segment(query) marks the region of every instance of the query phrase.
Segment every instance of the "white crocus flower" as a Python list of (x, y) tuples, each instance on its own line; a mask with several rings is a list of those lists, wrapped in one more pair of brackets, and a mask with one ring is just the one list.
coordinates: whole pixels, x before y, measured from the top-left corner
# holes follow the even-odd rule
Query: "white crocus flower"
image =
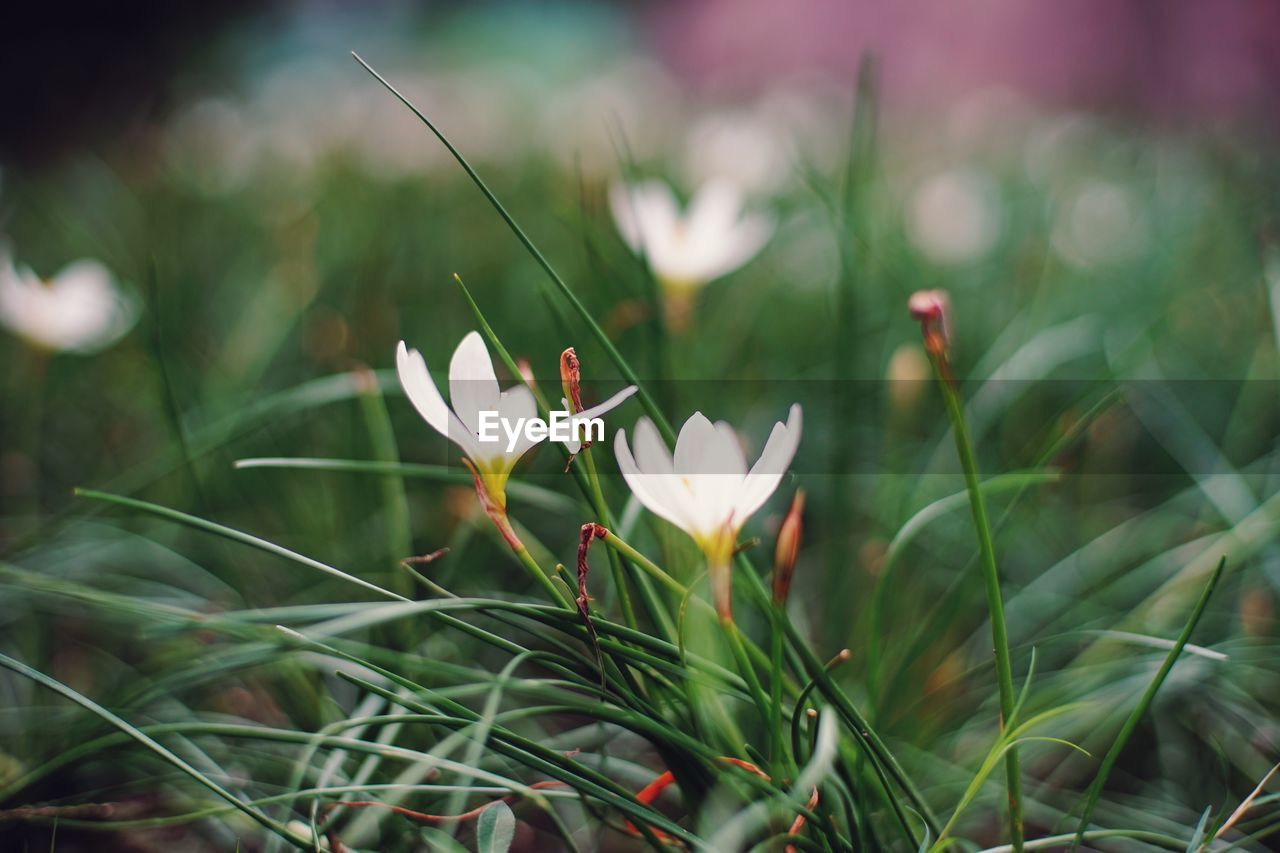
[[(421, 354), (400, 342), (397, 351), (397, 370), (400, 382), (411, 403), (428, 424), (461, 448), (482, 492), (481, 498), (492, 502), (496, 511), (505, 512), (505, 484), (517, 461), (542, 438), (532, 438), (518, 426), (538, 417), (537, 404), (529, 388), (521, 384), (501, 392), (490, 355), (480, 334), (474, 331), (463, 338), (454, 353), (449, 366), (449, 387), (452, 406), (446, 403), (430, 374)], [(631, 386), (598, 405), (567, 418), (573, 424), (598, 418), (637, 391)], [(481, 412), (497, 412), (499, 441), (481, 441)], [(571, 453), (578, 450), (577, 442), (567, 442)], [(519, 433), (512, 438), (507, 433), (508, 428)]]
[(0, 255), (0, 323), (41, 349), (85, 353), (96, 352), (114, 343), (131, 328), (137, 317), (137, 308), (117, 287), (110, 272), (96, 260), (82, 260), (69, 264), (50, 280), (43, 280), (27, 267), (16, 268), (8, 257)]
[(687, 532), (706, 555), (715, 605), (722, 620), (730, 621), (730, 565), (741, 529), (747, 519), (776, 491), (797, 449), (801, 433), (802, 414), (799, 404), (792, 405), (786, 424), (776, 423), (757, 462), (749, 470), (737, 435), (730, 425), (722, 421), (713, 423), (699, 412), (690, 417), (680, 430), (673, 456), (650, 420), (641, 417), (634, 430), (634, 456), (623, 429), (616, 434), (615, 451), (621, 472), (636, 497), (647, 509)]
[(610, 208), (620, 234), (633, 251), (642, 254), (662, 286), (666, 299), (669, 322), (678, 327), (686, 326), (693, 297), (701, 286), (743, 266), (760, 251), (773, 233), (775, 223), (770, 215), (745, 213), (743, 193), (734, 185), (724, 180), (708, 181), (697, 190), (686, 209), (682, 212), (670, 187), (657, 179), (631, 184), (615, 184), (610, 191)]

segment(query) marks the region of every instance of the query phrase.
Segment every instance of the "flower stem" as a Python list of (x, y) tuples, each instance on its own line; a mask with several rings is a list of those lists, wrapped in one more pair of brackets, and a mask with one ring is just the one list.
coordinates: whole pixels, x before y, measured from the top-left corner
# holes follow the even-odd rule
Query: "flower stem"
[[(660, 567), (610, 530), (605, 533), (600, 539), (682, 599), (689, 595), (688, 588), (675, 579)], [(746, 639), (744, 645), (747, 655), (761, 666), (769, 666), (769, 659), (759, 647)], [(708, 613), (713, 612), (713, 606), (703, 599), (692, 595), (690, 599), (694, 605)], [(781, 685), (788, 696), (793, 697), (799, 694), (799, 688), (794, 682), (786, 681)]]
[(529, 572), (532, 577), (543, 587), (552, 600), (570, 609), (576, 610), (572, 603), (567, 600), (562, 591), (553, 584), (549, 576), (533, 557), (525, 546), (521, 545), (512, 548), (517, 557)]
[[(612, 575), (625, 623), (629, 628), (637, 629), (638, 623), (630, 595), (625, 572), (616, 552), (611, 552), (609, 561)], [(600, 517), (600, 524), (611, 524), (607, 512), (607, 507), (600, 484), (599, 478), (590, 447), (583, 447), (580, 453), (586, 469), (591, 501)]]
[(784, 629), (782, 623), (786, 617), (784, 604), (776, 603), (771, 614), (771, 650), (770, 707), (769, 727), (772, 738), (772, 748), (770, 757), (775, 775), (781, 778), (789, 776), (792, 770), (783, 742), (782, 729), (782, 686), (785, 676), (782, 659)]
[[(757, 673), (747, 653), (741, 632), (727, 608), (716, 606), (718, 620), (725, 635), (740, 673), (746, 683), (750, 694), (760, 716), (762, 724), (769, 726), (771, 719), (770, 704), (765, 695)], [(720, 571), (727, 573), (732, 570), (730, 564), (719, 567), (710, 564), (709, 571), (714, 586), (716, 573)]]
[[(1007, 631), (994, 546), (972, 445), (968, 432), (958, 391), (952, 378), (945, 353), (929, 349), (951, 422), (956, 446), (965, 480), (980, 548), (981, 566), (987, 593), (1000, 701), (1002, 730), (1009, 724), (1016, 701)], [(1011, 843), (1014, 853), (1020, 853), (1023, 845), (1023, 827), (1020, 774), (1017, 748), (1010, 746), (1005, 757)]]

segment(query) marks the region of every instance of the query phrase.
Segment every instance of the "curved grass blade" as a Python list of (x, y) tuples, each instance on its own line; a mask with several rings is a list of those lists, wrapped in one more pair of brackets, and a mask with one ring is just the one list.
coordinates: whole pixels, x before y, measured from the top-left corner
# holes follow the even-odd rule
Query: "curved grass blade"
[[(888, 580), (901, 555), (929, 524), (953, 511), (968, 506), (969, 494), (967, 490), (962, 490), (929, 503), (914, 514), (902, 525), (887, 546), (884, 562), (873, 589), (867, 642), (868, 690), (872, 700), (871, 706), (873, 710), (877, 707), (881, 661), (881, 639), (884, 635), (883, 622), (886, 595), (890, 587)], [(1026, 471), (998, 475), (983, 481), (979, 486), (983, 493), (989, 495), (1001, 494), (1007, 491), (1018, 491), (1033, 486), (1061, 481), (1061, 473), (1056, 471)]]
[(462, 168), (530, 254), (568, 301), (628, 383), (638, 386), (638, 398), (669, 444), (674, 443), (675, 436), (670, 424), (625, 358), (616, 348), (588, 310), (532, 242), (466, 159), (439, 129), (411, 102), (357, 54), (352, 52), (353, 58), (420, 119), (445, 147)]
[(71, 688), (15, 659), (0, 653), (0, 665), (36, 682), (91, 712), (139, 743), (245, 814), (263, 827), (299, 846), (298, 841), (286, 827), (273, 820), (258, 810), (247, 805), (229, 791), (171, 751), (126, 721)]
[(1241, 803), (1223, 824), (1214, 834), (1214, 839), (1220, 838), (1224, 835), (1239, 821), (1255, 802), (1267, 784), (1280, 768), (1280, 764), (1276, 764), (1271, 768), (1254, 789)]
[(1226, 565), (1226, 556), (1220, 559), (1175, 644), (1168, 654), (1154, 678), (1125, 722), (1115, 740), (1100, 764), (1099, 770), (1086, 794), (1086, 804), (1080, 820), (1072, 847), (1074, 849), (1082, 843), (1085, 831), (1109, 774), (1128, 740), (1168, 675), (1199, 621), (1214, 590), (1222, 575)]
[[(1075, 709), (1076, 705), (1065, 705), (1045, 711), (1014, 727), (1007, 726), (983, 760), (977, 772), (966, 789), (951, 816), (930, 849), (935, 852), (944, 850), (955, 840), (949, 835), (961, 815), (977, 796), (986, 780), (1011, 750), (1016, 749), (1019, 744), (1030, 742), (1048, 742), (1066, 746), (1087, 755), (1084, 749), (1060, 738), (1044, 736), (1030, 736), (1025, 733), (1035, 726)], [(1011, 848), (1016, 851), (1023, 842), (1015, 838)]]
[(287, 559), (369, 590), (382, 596), (400, 601), (409, 601), (410, 599), (328, 565), (252, 535), (166, 507), (127, 497), (88, 489), (74, 489), (75, 496), (84, 497), (138, 510), (197, 529), (212, 533), (223, 537)]
[[(375, 475), (389, 474), (409, 478), (418, 478), (467, 486), (473, 485), (473, 476), (466, 469), (443, 465), (382, 462), (367, 460), (301, 457), (255, 457), (236, 460), (235, 469), (298, 469), (320, 471), (361, 473)], [(513, 479), (508, 481), (506, 488), (507, 496), (550, 511), (563, 513), (577, 511), (578, 505), (573, 499), (553, 490)]]
[(1212, 807), (1208, 805), (1203, 812), (1190, 840), (1185, 849), (1185, 853), (1196, 853), (1204, 846), (1208, 822), (1212, 811)]

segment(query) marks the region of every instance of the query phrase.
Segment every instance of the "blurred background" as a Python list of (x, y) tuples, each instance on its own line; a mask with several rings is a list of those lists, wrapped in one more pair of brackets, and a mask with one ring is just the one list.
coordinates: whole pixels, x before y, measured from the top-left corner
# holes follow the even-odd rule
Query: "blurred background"
[[(1192, 825), (1207, 803), (1237, 802), (1277, 759), (1274, 600), (1280, 589), (1280, 553), (1275, 551), (1280, 305), (1280, 5), (1270, 0), (1080, 0), (1060, 3), (701, 0), (697, 2), (22, 4), (7, 11), (0, 42), (0, 248), (43, 280), (83, 258), (102, 264), (130, 307), (128, 329), (92, 354), (62, 351), (0, 329), (0, 648), (103, 702), (153, 716), (202, 712), (314, 729), (330, 712), (269, 667), (224, 671), (148, 696), (124, 685), (221, 652), (212, 638), (156, 634), (70, 590), (88, 588), (206, 611), (338, 600), (332, 586), (217, 539), (73, 498), (76, 485), (131, 495), (251, 532), (366, 577), (391, 576), (397, 558), (450, 544), (454, 555), (433, 577), (460, 594), (525, 590), (466, 488), (410, 480), (402, 517), (386, 507), (383, 478), (343, 472), (232, 468), (244, 457), (392, 458), (456, 466), (456, 453), (415, 416), (386, 370), (402, 337), (440, 368), (475, 320), (451, 276), (460, 273), (502, 341), (554, 390), (560, 350), (574, 344), (601, 399), (619, 376), (442, 144), (349, 55), (357, 52), (427, 114), (470, 160), (645, 379), (654, 380), (677, 424), (696, 409), (735, 423), (755, 450), (792, 400), (806, 403), (806, 431), (793, 482), (753, 525), (769, 544), (795, 484), (811, 493), (792, 607), (826, 658), (845, 644), (856, 651), (846, 683), (914, 763), (945, 756), (943, 802), (954, 797), (990, 719), (991, 675), (980, 585), (972, 581), (972, 529), (956, 514), (911, 547), (878, 622), (886, 671), (867, 681), (870, 610), (890, 539), (922, 507), (961, 488), (941, 407), (904, 303), (914, 289), (943, 286), (952, 293), (956, 368), (966, 385), (984, 466), (992, 474), (1054, 462), (1064, 479), (997, 507), (1013, 638), (1023, 667), (1035, 644), (1045, 690), (1100, 700), (1064, 738), (1110, 732), (1161, 655), (1150, 647), (1077, 661), (1099, 631), (1137, 613), (1131, 630), (1171, 636), (1205, 573), (1197, 557), (1227, 534), (1239, 555), (1198, 642), (1230, 653), (1231, 663), (1198, 657), (1173, 680), (1121, 774), (1132, 798), (1109, 806), (1112, 820), (1153, 808), (1173, 824)], [(691, 329), (660, 343), (644, 270), (614, 228), (607, 188), (628, 177), (662, 177), (685, 200), (710, 179), (732, 180), (777, 227), (758, 258), (701, 291)], [(5, 679), (0, 707), (0, 782), (81, 738), (74, 713), (23, 681)], [(521, 517), (559, 561), (570, 562), (578, 537), (562, 506), (529, 506)], [(113, 784), (109, 768), (88, 764), (63, 770), (40, 794), (51, 801)], [(1088, 775), (1085, 761), (1032, 754), (1029, 772), (1064, 790)], [(859, 70), (877, 103), (874, 145), (850, 136)], [(518, 476), (566, 493), (560, 459), (542, 452)], [(215, 831), (185, 828), (122, 850), (223, 843)], [(386, 390), (386, 415), (370, 414), (369, 388)], [(164, 796), (142, 784), (128, 794), (148, 803)], [(634, 405), (609, 418), (611, 429), (634, 421)], [(1029, 816), (1047, 829), (1059, 803)]]

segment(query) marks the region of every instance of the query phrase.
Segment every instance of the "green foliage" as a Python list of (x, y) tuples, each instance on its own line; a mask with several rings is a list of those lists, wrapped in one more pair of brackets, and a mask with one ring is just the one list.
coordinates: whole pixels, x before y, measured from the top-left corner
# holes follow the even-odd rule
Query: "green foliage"
[[(96, 358), (38, 355), (15, 338), (0, 339), (4, 482), (0, 614), (0, 841), (76, 844), (110, 831), (188, 849), (315, 849), (338, 839), (350, 850), (507, 849), (527, 834), (540, 849), (591, 850), (679, 842), (698, 849), (918, 850), (999, 845), (1008, 840), (1006, 780), (994, 771), (1017, 747), (1028, 851), (1082, 843), (1102, 849), (1196, 849), (1274, 763), (1277, 464), (1276, 329), (1256, 234), (1280, 215), (1273, 163), (1224, 149), (1219, 138), (1092, 119), (1046, 177), (1027, 167), (1028, 145), (1000, 136), (967, 153), (898, 150), (915, 132), (877, 123), (868, 74), (845, 165), (803, 161), (773, 200), (781, 228), (760, 259), (703, 290), (689, 334), (667, 334), (648, 270), (611, 233), (603, 181), (535, 151), (494, 164), (460, 159), (466, 171), (376, 179), (342, 153), (313, 164), (303, 179), (267, 178), (221, 194), (121, 162), (12, 177), (10, 236), (42, 268), (85, 253), (103, 258), (146, 302), (141, 328)], [(757, 449), (767, 424), (797, 398), (805, 405), (805, 437), (791, 477), (746, 531), (763, 543), (736, 558), (734, 631), (717, 625), (700, 559), (684, 538), (630, 499), (605, 443), (572, 462), (545, 448), (515, 472), (508, 511), (555, 595), (532, 579), (475, 505), (470, 475), (402, 399), (391, 366), (396, 340), (410, 338), (438, 368), (464, 333), (479, 325), (515, 383), (517, 358), (529, 358), (543, 398), (558, 399), (557, 354), (575, 345), (590, 392), (637, 380), (644, 397), (608, 418), (611, 432), (647, 411), (667, 433), (696, 408), (733, 422)], [(903, 199), (919, 170), (956, 168), (955, 156), (990, 175), (1004, 212), (999, 238), (985, 256), (950, 265), (920, 250)], [(940, 284), (952, 291), (955, 364), (975, 458), (961, 471), (943, 397), (922, 377), (883, 384), (895, 352), (919, 340), (904, 303), (912, 289)], [(1075, 191), (1102, 182), (1137, 205), (1145, 239), (1131, 254), (1088, 263), (1062, 248)], [(775, 610), (765, 591), (774, 526), (797, 484), (811, 495), (791, 601)], [(997, 560), (1008, 635), (1007, 684), (1025, 683), (1003, 732), (987, 595)], [(1277, 800), (1259, 795), (1218, 843), (1258, 848), (1275, 840)], [(590, 628), (572, 606), (577, 580), (549, 570), (575, 564), (583, 523), (611, 529), (587, 556)], [(627, 164), (643, 174), (672, 172), (668, 157)], [(986, 500), (977, 529), (964, 515), (972, 494)], [(653, 799), (637, 795), (669, 771), (674, 781)], [(426, 564), (401, 560), (448, 548)]]

